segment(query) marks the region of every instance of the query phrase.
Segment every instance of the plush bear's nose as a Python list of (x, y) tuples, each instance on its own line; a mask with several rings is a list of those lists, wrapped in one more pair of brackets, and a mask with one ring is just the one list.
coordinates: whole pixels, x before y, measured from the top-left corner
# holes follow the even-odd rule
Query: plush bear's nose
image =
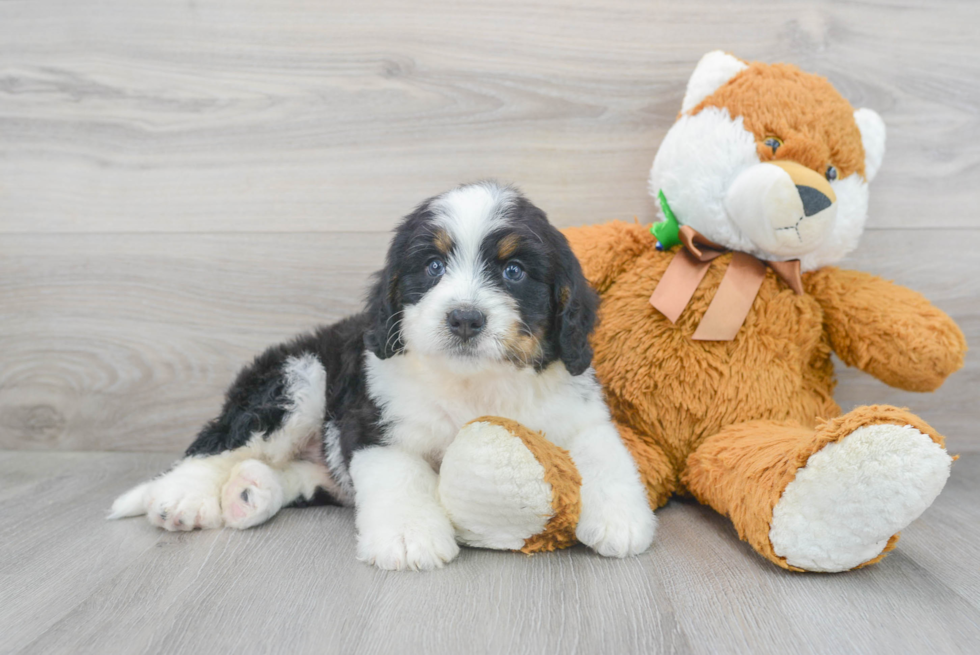
[[(805, 210), (805, 215), (809, 216), (825, 209), (836, 202), (836, 196), (828, 180), (821, 174), (796, 162), (785, 160), (774, 160), (766, 163), (781, 169), (787, 173), (800, 194)], [(813, 209), (808, 208), (808, 201)]]
[(832, 230), (836, 216), (836, 196), (833, 187), (823, 175), (798, 163), (786, 160), (776, 160), (747, 167), (733, 181), (726, 193), (725, 208), (729, 216), (743, 234), (750, 239), (754, 246), (768, 255), (789, 258), (797, 258), (816, 249)]
[(486, 320), (485, 314), (475, 309), (455, 309), (448, 314), (447, 319), (447, 323), (451, 332), (465, 342), (478, 334), (484, 327)]
[(819, 190), (810, 186), (796, 185), (798, 191), (804, 208), (804, 215), (808, 217), (816, 214), (831, 206), (833, 203), (829, 197)]

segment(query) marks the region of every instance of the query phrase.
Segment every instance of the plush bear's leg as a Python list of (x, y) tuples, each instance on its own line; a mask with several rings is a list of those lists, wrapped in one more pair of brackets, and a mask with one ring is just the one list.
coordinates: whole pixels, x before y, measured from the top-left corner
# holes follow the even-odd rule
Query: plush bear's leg
[(482, 417), (463, 427), (445, 454), (440, 470), (439, 493), (441, 501), (455, 527), (458, 541), (467, 545), (487, 548), (520, 550), (529, 553), (567, 547), (576, 543), (575, 532), (581, 510), (581, 477), (568, 452), (554, 445), (539, 433), (531, 431), (517, 422), (495, 417)]
[(614, 422), (625, 445), (636, 462), (642, 480), (646, 486), (648, 499), (652, 509), (656, 509), (664, 505), (672, 494), (676, 491), (678, 484), (677, 475), (666, 454), (657, 446), (644, 440), (633, 430), (617, 422)]
[(794, 424), (758, 421), (734, 425), (705, 440), (689, 458), (681, 480), (697, 499), (731, 518), (741, 538), (749, 542), (760, 554), (783, 568), (800, 571), (842, 571), (875, 563), (896, 545), (899, 531), (913, 521), (933, 502), (948, 478), (951, 459), (943, 447), (944, 439), (922, 420), (905, 410), (884, 406), (866, 406), (826, 422), (814, 430)]
[[(569, 453), (548, 441), (544, 436), (513, 421), (495, 417), (483, 417), (465, 425), (446, 452), (441, 466), (439, 488), (440, 499), (456, 529), (457, 539), (464, 544), (486, 548), (519, 550), (530, 553), (567, 547), (576, 543), (576, 533), (581, 511), (581, 477)], [(617, 425), (623, 440), (637, 463), (652, 508), (663, 505), (677, 484), (676, 476), (666, 456), (658, 447), (644, 443), (630, 428)]]

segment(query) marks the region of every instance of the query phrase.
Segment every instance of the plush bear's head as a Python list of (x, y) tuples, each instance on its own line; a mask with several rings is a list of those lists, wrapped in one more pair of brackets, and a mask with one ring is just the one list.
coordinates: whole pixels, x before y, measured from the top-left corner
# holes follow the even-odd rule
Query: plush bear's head
[(690, 78), (679, 119), (668, 132), (656, 156), (650, 175), (650, 190), (656, 198), (661, 191), (680, 224), (691, 226), (713, 242), (769, 260), (800, 259), (804, 272), (836, 262), (856, 247), (866, 219), (869, 183), (881, 165), (885, 143), (885, 124), (871, 109), (854, 110), (827, 80), (786, 64), (747, 63), (717, 50), (704, 56)]

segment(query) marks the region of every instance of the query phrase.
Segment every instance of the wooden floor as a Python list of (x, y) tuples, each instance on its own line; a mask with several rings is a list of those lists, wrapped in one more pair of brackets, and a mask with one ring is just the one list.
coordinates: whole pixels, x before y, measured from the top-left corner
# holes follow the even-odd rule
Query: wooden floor
[(535, 556), (466, 549), (445, 569), (427, 573), (385, 573), (355, 561), (352, 511), (343, 508), (287, 509), (267, 525), (247, 531), (161, 532), (141, 518), (110, 522), (102, 519), (111, 497), (170, 461), (161, 454), (7, 452), (0, 458), (0, 653), (318, 653), (485, 653), (530, 654), (559, 653), (848, 653), (976, 653), (980, 637), (980, 453), (961, 457), (937, 503), (905, 531), (896, 551), (876, 566), (844, 574), (795, 574), (773, 567), (739, 541), (728, 521), (696, 503), (675, 500), (659, 511), (660, 533), (651, 551), (630, 560), (606, 560), (582, 548)]
[[(192, 0), (185, 2), (3, 0), (0, 4), (0, 450), (0, 528), (0, 653), (267, 652), (640, 653), (919, 653), (980, 652), (980, 292), (980, 3), (969, 0), (732, 0), (498, 0), (492, 3), (446, 0)], [(384, 574), (354, 562), (352, 515), (339, 509), (289, 510), (256, 531), (163, 535), (140, 520), (107, 523), (101, 519), (114, 494), (163, 467), (215, 411), (235, 371), (261, 347), (358, 310), (368, 276), (381, 263), (389, 229), (420, 200), (458, 183), (488, 177), (516, 183), (561, 226), (655, 215), (645, 181), (657, 147), (677, 114), (687, 78), (704, 51), (721, 48), (747, 59), (789, 61), (826, 76), (856, 105), (877, 109), (889, 127), (887, 155), (872, 191), (868, 230), (844, 265), (883, 275), (924, 293), (959, 322), (972, 346), (965, 367), (934, 394), (901, 393), (841, 365), (836, 399), (844, 407), (881, 402), (910, 407), (942, 432), (961, 459), (945, 492), (882, 565), (844, 575), (793, 575), (767, 565), (738, 542), (727, 521), (694, 504), (676, 500), (661, 511), (660, 539), (652, 551), (632, 561), (605, 561), (582, 549), (536, 558), (468, 550), (449, 569), (425, 575)]]

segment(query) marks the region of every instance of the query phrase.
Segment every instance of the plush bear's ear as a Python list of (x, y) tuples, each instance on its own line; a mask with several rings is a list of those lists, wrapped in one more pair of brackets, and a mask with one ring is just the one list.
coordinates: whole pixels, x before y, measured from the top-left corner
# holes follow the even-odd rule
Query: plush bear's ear
[(689, 80), (682, 105), (682, 112), (688, 112), (743, 70), (748, 67), (746, 63), (733, 56), (719, 50), (707, 53), (701, 58)]
[(872, 181), (880, 169), (885, 151), (886, 131), (885, 125), (881, 117), (873, 110), (866, 108), (859, 108), (854, 113), (855, 121), (861, 133), (863, 147), (865, 154), (865, 177), (868, 182)]

